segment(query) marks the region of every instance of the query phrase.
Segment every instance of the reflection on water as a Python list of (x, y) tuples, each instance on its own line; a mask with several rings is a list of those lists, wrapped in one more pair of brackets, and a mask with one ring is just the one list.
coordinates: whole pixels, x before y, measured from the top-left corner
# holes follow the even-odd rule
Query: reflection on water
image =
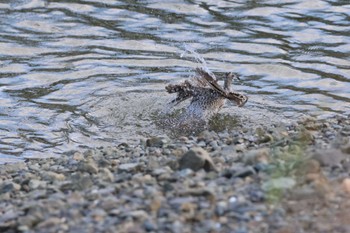
[(203, 55), (211, 69), (216, 72), (233, 71), (240, 74), (243, 80), (235, 89), (248, 94), (251, 100), (240, 113), (235, 106), (227, 106), (223, 111), (236, 116), (264, 116), (268, 119), (273, 118), (295, 117), (302, 113), (317, 115), (337, 113), (348, 113), (350, 109), (350, 3), (346, 1), (319, 0), (313, 1), (296, 0), (276, 1), (147, 1), (125, 0), (116, 1), (76, 0), (72, 1), (40, 0), (13, 0), (0, 3), (0, 121), (0, 160), (4, 161), (13, 155), (25, 157), (48, 156), (81, 147), (109, 145), (145, 136), (163, 133), (153, 125), (151, 114), (160, 110), (170, 97), (164, 94), (165, 83), (178, 81), (191, 73), (197, 64), (191, 56), (182, 56), (185, 44)]

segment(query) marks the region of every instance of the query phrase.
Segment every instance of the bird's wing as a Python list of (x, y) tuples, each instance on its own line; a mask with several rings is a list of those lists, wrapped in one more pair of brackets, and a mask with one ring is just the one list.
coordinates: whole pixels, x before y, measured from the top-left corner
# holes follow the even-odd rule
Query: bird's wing
[(171, 84), (168, 85), (164, 88), (166, 89), (168, 93), (177, 93), (177, 97), (169, 103), (175, 104), (174, 105), (174, 106), (188, 99), (189, 98), (193, 97), (193, 96), (195, 93), (195, 88), (189, 81), (185, 81), (185, 82), (178, 84), (175, 85)]
[(200, 68), (196, 68), (196, 71), (199, 76), (202, 79), (200, 80), (205, 80), (206, 83), (214, 90), (222, 95), (226, 97), (226, 93), (227, 94), (219, 84), (218, 84), (216, 79), (214, 75), (214, 77), (207, 72)]

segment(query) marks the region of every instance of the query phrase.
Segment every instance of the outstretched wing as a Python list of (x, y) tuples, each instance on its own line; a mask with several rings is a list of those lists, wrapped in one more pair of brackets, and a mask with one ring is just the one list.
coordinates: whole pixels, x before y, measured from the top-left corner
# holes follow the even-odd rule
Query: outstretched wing
[(177, 97), (169, 103), (172, 103), (176, 105), (185, 100), (193, 96), (192, 86), (188, 81), (182, 82), (184, 83), (174, 85), (172, 84), (167, 85), (165, 88), (166, 89), (168, 93), (177, 93)]
[(226, 96), (226, 92), (223, 89), (218, 83), (215, 77), (214, 75), (214, 77), (207, 72), (200, 68), (196, 68), (196, 71), (199, 76), (200, 77), (207, 82), (210, 87), (212, 87), (212, 89), (224, 96)]
[(205, 88), (209, 88), (210, 84), (206, 80), (202, 78), (200, 74), (196, 76), (195, 76), (190, 79), (183, 82), (182, 83), (173, 85), (174, 84), (170, 84), (165, 87), (168, 93), (177, 93), (177, 97), (169, 103), (174, 104), (174, 107), (175, 106), (180, 103), (192, 97), (193, 97), (199, 93)]
[(235, 102), (239, 107), (243, 106), (248, 100), (248, 96), (235, 92), (229, 92), (224, 90), (218, 83), (215, 77), (207, 72), (200, 68), (197, 68), (196, 71), (198, 75), (191, 80), (192, 81), (187, 80), (182, 83), (173, 85), (174, 84), (170, 84), (165, 87), (168, 93), (177, 93), (177, 97), (169, 103), (176, 105), (188, 99), (193, 97), (198, 96), (198, 94), (202, 92), (209, 87), (214, 91), (219, 94), (228, 99)]
[[(236, 102), (236, 104), (240, 107), (241, 107), (248, 101), (248, 97), (246, 95), (236, 92), (228, 92), (226, 91), (220, 86), (215, 78), (207, 72), (200, 68), (197, 68), (196, 71), (201, 78), (207, 82), (209, 86), (213, 88), (213, 89), (224, 97), (232, 101)], [(230, 79), (231, 80), (233, 79), (233, 75)], [(227, 82), (226, 85), (229, 85)]]

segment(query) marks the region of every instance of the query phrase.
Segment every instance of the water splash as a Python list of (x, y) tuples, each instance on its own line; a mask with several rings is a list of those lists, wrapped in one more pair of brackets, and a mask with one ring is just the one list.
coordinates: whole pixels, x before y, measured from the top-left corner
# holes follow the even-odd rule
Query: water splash
[[(194, 59), (195, 62), (198, 63), (198, 67), (202, 68), (204, 70), (210, 74), (213, 75), (208, 66), (208, 64), (202, 55), (195, 51), (195, 49), (191, 46), (187, 44), (184, 44), (183, 46), (183, 50), (180, 55), (180, 58), (184, 58), (183, 59), (188, 56)], [(164, 115), (163, 116), (172, 114), (174, 110), (174, 107), (178, 104), (174, 103), (171, 103), (171, 102), (167, 104), (166, 104), (164, 108), (161, 110), (160, 115)], [(190, 79), (194, 76), (189, 76), (188, 79)]]
[[(196, 134), (208, 128), (208, 120), (210, 117), (203, 113), (201, 107), (195, 107), (191, 109), (180, 107), (176, 105), (180, 103), (176, 102), (170, 102), (165, 105), (163, 109), (157, 117), (158, 118), (157, 125), (164, 129), (170, 130), (173, 136), (186, 135)], [(202, 55), (195, 51), (195, 49), (187, 44), (184, 44), (184, 51), (179, 55), (183, 59), (188, 56), (198, 63), (198, 67), (204, 70), (208, 73), (215, 77), (215, 76), (210, 70), (206, 61)], [(187, 77), (190, 82), (196, 82), (196, 79), (193, 78), (195, 75)], [(173, 107), (177, 106), (177, 109)], [(197, 110), (201, 112), (197, 113)]]
[(200, 68), (201, 68), (210, 74), (212, 74), (212, 73), (209, 68), (208, 64), (202, 55), (201, 55), (197, 52), (196, 52), (194, 48), (187, 44), (184, 44), (184, 50), (181, 54), (180, 57), (182, 58), (186, 56), (192, 56), (197, 63), (198, 63)]

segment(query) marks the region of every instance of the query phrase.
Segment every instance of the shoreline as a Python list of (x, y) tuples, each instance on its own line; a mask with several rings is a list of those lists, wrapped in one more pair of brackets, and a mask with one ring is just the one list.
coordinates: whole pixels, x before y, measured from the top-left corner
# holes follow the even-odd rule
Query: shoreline
[(346, 211), (350, 206), (350, 181), (349, 177), (350, 161), (350, 116), (335, 116), (324, 120), (307, 117), (294, 123), (282, 123), (273, 128), (269, 128), (265, 125), (236, 125), (232, 130), (218, 133), (211, 131), (203, 131), (199, 135), (172, 139), (165, 137), (152, 137), (130, 145), (123, 143), (114, 147), (106, 147), (81, 151), (75, 151), (56, 158), (28, 159), (22, 162), (0, 165), (0, 232), (206, 232), (323, 232), (350, 232), (350, 215)]

